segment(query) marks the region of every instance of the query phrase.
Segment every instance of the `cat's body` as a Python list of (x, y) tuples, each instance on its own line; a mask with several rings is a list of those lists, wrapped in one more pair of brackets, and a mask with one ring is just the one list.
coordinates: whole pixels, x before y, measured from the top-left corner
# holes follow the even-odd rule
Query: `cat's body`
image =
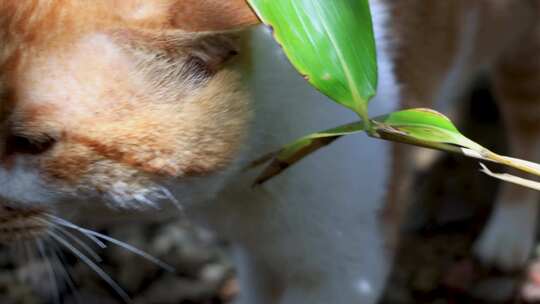
[[(68, 201), (72, 209), (80, 202), (94, 201), (125, 207), (149, 206), (174, 196), (191, 218), (232, 242), (241, 288), (239, 304), (375, 303), (391, 263), (391, 249), (405, 208), (406, 185), (411, 171), (406, 168), (409, 153), (384, 142), (359, 136), (342, 139), (262, 186), (250, 188), (258, 170), (242, 170), (252, 160), (304, 134), (351, 121), (355, 116), (331, 103), (305, 83), (290, 66), (268, 32), (258, 28), (239, 33), (252, 44), (246, 47), (227, 34), (193, 34), (191, 30), (214, 30), (254, 23), (243, 1), (133, 0), (117, 1), (97, 0), (91, 4), (81, 0), (31, 1), (0, 0), (0, 82), (4, 143), (0, 169), (2, 218), (32, 210), (29, 222), (37, 223), (45, 236), (53, 225), (46, 213), (53, 212), (55, 201)], [(424, 8), (424, 1), (372, 1), (379, 64), (379, 93), (369, 109), (372, 116), (397, 110), (399, 104), (425, 105), (454, 98), (481, 67), (504, 60), (499, 80), (523, 71), (536, 81), (536, 62), (517, 65), (507, 53), (518, 52), (520, 56), (534, 54), (534, 31), (536, 11), (533, 1), (440, 1)], [(506, 185), (496, 215), (479, 248), (481, 256), (509, 269), (523, 262), (530, 250), (535, 222), (535, 194)], [(524, 145), (537, 137), (533, 129), (518, 124), (514, 127), (528, 134), (527, 142), (515, 137), (516, 156), (535, 160), (537, 153)], [(535, 99), (534, 89), (517, 84), (525, 96)], [(500, 85), (503, 95), (514, 96), (516, 91)], [(227, 63), (237, 50), (244, 59)], [(500, 28), (502, 37), (484, 34)], [(523, 50), (511, 49), (520, 39)], [(515, 243), (514, 234), (527, 235)], [(245, 87), (250, 86), (251, 102)], [(12, 240), (5, 235), (0, 240)]]
[[(235, 247), (235, 258), (239, 271), (241, 285), (240, 303), (371, 303), (381, 291), (389, 266), (378, 218), (385, 198), (391, 160), (390, 143), (373, 140), (362, 134), (343, 139), (309, 158), (277, 178), (261, 186), (250, 189), (260, 169), (250, 170), (237, 176), (215, 200), (203, 206), (194, 206), (204, 222), (227, 239), (232, 240)], [(266, 29), (258, 29), (249, 33), (256, 60), (253, 64), (253, 76), (249, 84), (253, 91), (255, 115), (246, 160), (252, 160), (278, 148), (294, 139), (317, 130), (331, 127), (355, 120), (354, 114), (338, 106), (311, 88), (301, 76), (292, 68)], [(372, 114), (383, 114), (397, 109), (398, 89), (387, 64), (385, 54), (381, 51), (380, 64), (385, 77), (381, 81), (381, 87), (388, 88), (372, 104)], [(280, 83), (280, 89), (276, 89), (275, 83)], [(360, 197), (369, 203), (359, 202)]]
[[(229, 205), (218, 211), (220, 216), (233, 209), (233, 215), (224, 219), (242, 223), (232, 238), (247, 242), (243, 251), (255, 252), (256, 259), (241, 251), (241, 274), (263, 286), (262, 292), (267, 298), (272, 294), (271, 303), (279, 298), (280, 288), (284, 288), (284, 303), (348, 303), (369, 303), (377, 295), (392, 259), (384, 251), (383, 244), (393, 247), (407, 204), (408, 191), (407, 185), (411, 180), (411, 148), (394, 146), (391, 160), (387, 159), (389, 146), (358, 135), (340, 142), (312, 157), (259, 189), (261, 196), (238, 199), (238, 211)], [(499, 100), (506, 112), (512, 155), (535, 161), (540, 160), (537, 148), (540, 135), (538, 128), (526, 122), (535, 120), (539, 112), (537, 89), (534, 80), (539, 71), (536, 64), (537, 8), (533, 2), (491, 1), (466, 1), (438, 2), (427, 5), (424, 1), (371, 1), (378, 47), (380, 84), (377, 96), (371, 104), (372, 115), (390, 111), (396, 108), (396, 100), (403, 107), (441, 107), (456, 100), (480, 73), (486, 73), (494, 78)], [(501, 189), (493, 216), (476, 245), (476, 252), (484, 261), (506, 270), (514, 269), (525, 262), (533, 247), (536, 224), (538, 194), (532, 191), (505, 183)], [(279, 79), (293, 72), (276, 68), (277, 59), (267, 60), (265, 54), (255, 53), (260, 60), (255, 66), (263, 66), (263, 82), (256, 78), (255, 92), (262, 87), (263, 95), (256, 95), (255, 101), (266, 104), (285, 100), (292, 105), (286, 108), (297, 115), (289, 116), (282, 114), (280, 119), (271, 116), (272, 130), (279, 130), (282, 135), (291, 134), (291, 138), (300, 135), (290, 131), (287, 119), (300, 131), (307, 122), (306, 133), (348, 120), (321, 104), (309, 104), (317, 98), (304, 98), (301, 89), (288, 79), (282, 82), (287, 89), (276, 92), (268, 75), (279, 75)], [(264, 130), (268, 130), (265, 118), (276, 109), (271, 105), (256, 113), (257, 121), (265, 122)], [(270, 143), (274, 137), (256, 134), (258, 138)], [(217, 231), (236, 226), (227, 221)], [(259, 42), (255, 51), (270, 48)], [(269, 202), (260, 206), (250, 206), (253, 201)], [(247, 285), (248, 294), (255, 294), (253, 286)], [(347, 244), (340, 240), (345, 235), (347, 240), (358, 240)], [(326, 280), (333, 281), (323, 288), (319, 285)], [(268, 83), (272, 94), (265, 91), (264, 83)], [(524, 106), (528, 109), (517, 113), (515, 109)], [(350, 197), (362, 197), (356, 204)], [(282, 97), (279, 92), (295, 92)], [(531, 57), (516, 57), (527, 52)], [(245, 303), (254, 302), (256, 298), (248, 298)], [(520, 77), (531, 77), (531, 83)], [(311, 127), (310, 117), (317, 123)], [(279, 110), (286, 105), (275, 105)], [(381, 201), (388, 198), (383, 208)], [(266, 224), (258, 219), (270, 220)], [(384, 224), (379, 223), (380, 213)], [(275, 265), (287, 265), (284, 269)]]

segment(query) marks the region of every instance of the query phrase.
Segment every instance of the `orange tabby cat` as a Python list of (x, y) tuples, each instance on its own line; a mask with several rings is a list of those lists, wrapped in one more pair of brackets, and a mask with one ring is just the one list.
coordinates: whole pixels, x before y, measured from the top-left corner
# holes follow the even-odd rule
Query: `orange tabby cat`
[[(243, 0), (26, 0), (0, 0), (0, 231), (0, 242), (49, 237), (69, 249), (69, 244), (58, 235), (58, 226), (90, 233), (54, 216), (57, 203), (64, 202), (74, 211), (84, 202), (130, 208), (154, 206), (168, 200), (183, 207), (189, 216), (232, 242), (242, 292), (237, 302), (246, 304), (279, 303), (284, 304), (375, 303), (386, 276), (390, 260), (383, 249), (386, 238), (376, 217), (387, 196), (383, 229), (394, 239), (405, 204), (398, 202), (405, 196), (408, 155), (402, 146), (395, 148), (391, 176), (390, 144), (359, 136), (345, 139), (313, 156), (257, 190), (250, 187), (256, 172), (241, 171), (247, 162), (299, 136), (355, 118), (350, 113), (331, 104), (313, 89), (290, 67), (269, 34), (261, 29), (223, 32), (227, 29), (244, 29), (258, 22)], [(481, 67), (491, 67), (507, 117), (514, 155), (537, 161), (538, 150), (536, 120), (537, 72), (537, 9), (535, 1), (491, 0), (468, 1), (372, 0), (379, 66), (379, 91), (370, 114), (386, 113), (396, 109), (398, 99), (407, 106), (451, 100)], [(482, 257), (507, 269), (522, 264), (530, 252), (536, 218), (536, 193), (505, 184), (494, 216), (477, 248)]]

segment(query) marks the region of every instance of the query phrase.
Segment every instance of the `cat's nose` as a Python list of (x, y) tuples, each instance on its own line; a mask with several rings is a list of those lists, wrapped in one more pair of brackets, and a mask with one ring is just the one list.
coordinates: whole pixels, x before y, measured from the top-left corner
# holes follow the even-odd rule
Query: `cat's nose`
[(45, 153), (53, 148), (57, 141), (53, 137), (49, 136), (43, 135), (38, 138), (33, 138), (21, 135), (8, 135), (6, 139), (5, 151), (4, 152), (6, 156), (12, 156), (10, 155), (20, 154), (37, 155)]

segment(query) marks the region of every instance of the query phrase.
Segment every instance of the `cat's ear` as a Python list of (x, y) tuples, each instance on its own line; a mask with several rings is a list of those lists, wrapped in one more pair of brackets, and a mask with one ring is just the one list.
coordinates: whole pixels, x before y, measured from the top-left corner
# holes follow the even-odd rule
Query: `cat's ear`
[(176, 28), (192, 32), (211, 31), (221, 31), (248, 27), (260, 23), (259, 20), (248, 4), (246, 0), (176, 0), (170, 12), (172, 19), (172, 25)]

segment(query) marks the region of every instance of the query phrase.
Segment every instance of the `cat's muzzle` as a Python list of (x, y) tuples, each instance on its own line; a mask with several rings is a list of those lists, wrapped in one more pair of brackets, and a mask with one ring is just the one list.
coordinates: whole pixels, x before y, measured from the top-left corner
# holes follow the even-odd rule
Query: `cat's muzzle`
[(45, 236), (51, 223), (47, 220), (47, 213), (44, 208), (28, 207), (13, 207), (8, 204), (1, 202), (0, 209), (0, 244), (9, 245), (15, 242), (35, 239)]

